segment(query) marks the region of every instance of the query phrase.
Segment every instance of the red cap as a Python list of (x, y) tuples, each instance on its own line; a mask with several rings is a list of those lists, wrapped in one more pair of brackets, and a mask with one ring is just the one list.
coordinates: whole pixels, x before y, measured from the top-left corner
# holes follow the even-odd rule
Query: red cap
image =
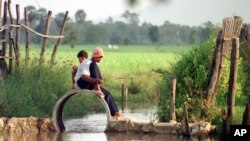
[(93, 52), (92, 57), (103, 57), (104, 56), (103, 49), (99, 47), (96, 47), (94, 51)]

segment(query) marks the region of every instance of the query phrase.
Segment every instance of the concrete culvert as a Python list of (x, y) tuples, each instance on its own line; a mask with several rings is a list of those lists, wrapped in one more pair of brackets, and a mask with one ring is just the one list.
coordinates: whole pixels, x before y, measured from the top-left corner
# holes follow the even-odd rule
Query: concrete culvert
[(53, 112), (53, 122), (55, 127), (57, 131), (58, 132), (62, 132), (66, 131), (65, 126), (63, 120), (63, 114), (64, 106), (65, 106), (67, 101), (69, 101), (69, 100), (72, 96), (80, 94), (81, 95), (88, 95), (90, 94), (95, 95), (98, 100), (103, 106), (106, 112), (107, 118), (107, 125), (111, 120), (111, 116), (109, 108), (105, 100), (99, 96), (98, 97), (98, 93), (94, 91), (83, 89), (74, 89), (69, 91), (61, 97), (59, 98), (54, 107)]

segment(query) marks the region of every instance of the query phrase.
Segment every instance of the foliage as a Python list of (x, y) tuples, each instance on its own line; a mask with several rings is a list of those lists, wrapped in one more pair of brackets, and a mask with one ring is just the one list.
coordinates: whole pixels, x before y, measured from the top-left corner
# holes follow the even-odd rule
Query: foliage
[[(33, 45), (30, 49), (30, 57), (32, 58), (28, 65), (21, 64), (19, 68), (15, 67), (13, 73), (3, 81), (0, 84), (0, 116), (51, 116), (54, 105), (59, 97), (66, 93), (71, 88), (71, 74), (70, 76), (71, 65), (79, 63), (76, 56), (79, 50), (85, 49), (88, 53), (92, 52), (95, 46), (91, 45), (85, 46), (76, 46), (75, 48), (71, 48), (68, 46), (61, 46), (57, 56), (57, 61), (55, 65), (51, 66), (45, 62), (43, 65), (38, 64), (38, 59), (35, 57), (39, 55), (40, 47)], [(110, 91), (117, 102), (119, 102), (121, 98), (121, 83), (124, 83), (127, 88), (132, 84), (138, 91), (134, 94), (130, 94), (134, 91), (128, 91), (128, 101), (132, 102), (143, 101), (147, 103), (151, 103), (155, 102), (155, 89), (161, 82), (159, 75), (154, 73), (151, 69), (156, 68), (165, 68), (168, 63), (176, 61), (174, 58), (177, 54), (173, 52), (184, 52), (190, 49), (187, 47), (181, 49), (175, 46), (171, 47), (162, 46), (156, 49), (152, 46), (120, 46), (119, 49), (109, 49), (104, 46), (100, 46), (104, 48), (105, 56), (100, 64), (100, 69), (104, 79), (104, 84), (102, 85)], [(88, 100), (89, 99), (81, 96), (72, 97), (65, 107), (65, 117), (82, 115), (89, 111), (93, 111), (97, 112), (101, 110), (97, 106), (94, 110), (93, 108), (96, 103), (90, 103), (90, 105), (86, 105), (84, 100)], [(49, 60), (53, 48), (49, 46), (45, 55), (45, 60)], [(21, 56), (24, 56), (24, 48), (21, 48)], [(133, 84), (131, 79), (129, 78), (133, 78)], [(89, 109), (86, 107), (93, 107)], [(120, 78), (126, 78), (124, 79), (118, 79)], [(84, 107), (87, 109), (81, 109)]]
[(66, 43), (70, 45), (72, 49), (75, 45), (76, 44), (77, 44), (80, 39), (80, 34), (76, 27), (75, 27), (73, 23), (72, 24), (71, 22), (67, 24), (66, 27), (68, 30), (65, 31), (65, 38), (64, 43)]
[[(197, 120), (197, 118), (201, 118), (202, 116), (203, 103), (202, 103), (205, 92), (207, 81), (209, 66), (209, 65), (211, 61), (212, 47), (214, 43), (211, 38), (211, 40), (206, 41), (206, 43), (202, 44), (198, 44), (194, 45), (192, 50), (189, 52), (183, 55), (182, 59), (177, 62), (172, 68), (170, 71), (158, 70), (159, 73), (163, 74), (164, 78), (164, 79), (169, 78), (169, 75), (174, 76), (177, 78), (176, 94), (176, 107), (177, 109), (182, 108), (185, 101), (189, 102), (188, 103), (188, 110), (191, 118), (189, 119), (193, 120)], [(163, 101), (163, 106), (160, 108), (165, 108), (168, 104), (167, 105), (168, 101)], [(177, 117), (181, 117), (182, 112), (181, 114), (177, 112)], [(169, 81), (165, 80), (167, 84), (167, 86), (170, 86)], [(168, 93), (165, 97), (165, 99), (168, 99), (169, 95)], [(168, 117), (163, 118), (167, 118), (163, 120), (168, 120)]]
[(159, 39), (159, 31), (157, 26), (153, 26), (149, 28), (149, 37), (153, 43), (156, 43)]
[(133, 25), (137, 25), (139, 22), (138, 14), (136, 13), (132, 13), (127, 10), (122, 14), (122, 17), (126, 19), (128, 23)]
[[(223, 75), (221, 79), (219, 91), (217, 95), (217, 101), (216, 106), (213, 110), (212, 109), (213, 113), (206, 113), (203, 103), (206, 88), (208, 80), (208, 72), (210, 69), (211, 58), (214, 44), (212, 37), (211, 39), (207, 41), (203, 44), (196, 44), (191, 51), (182, 56), (181, 60), (180, 60), (174, 65), (173, 65), (171, 70), (156, 70), (160, 73), (165, 77), (163, 77), (168, 86), (170, 86), (168, 78), (171, 76), (177, 76), (176, 97), (176, 109), (182, 108), (184, 102), (188, 102), (188, 110), (191, 121), (196, 121), (205, 118), (208, 114), (207, 120), (211, 120), (213, 121), (220, 116), (220, 108), (226, 105), (226, 101), (225, 96), (227, 92), (229, 76), (229, 72), (230, 64), (229, 60), (225, 60), (225, 67)], [(235, 104), (242, 104), (246, 97), (242, 97), (242, 90), (245, 80), (244, 78), (245, 74), (242, 70), (242, 64), (239, 60), (238, 81), (236, 89), (237, 89), (236, 100), (239, 102)], [(168, 95), (165, 95), (163, 104), (162, 108), (166, 108), (168, 104)], [(178, 114), (183, 114), (178, 112), (177, 113), (177, 117), (183, 117)], [(167, 121), (168, 117), (162, 117)]]
[(67, 83), (65, 81), (61, 76), (66, 74), (63, 68), (57, 68), (46, 65), (40, 65), (35, 62), (38, 60), (33, 60), (32, 65), (27, 66), (23, 66), (19, 68), (16, 67), (11, 75), (6, 78), (1, 86), (4, 91), (1, 95), (4, 99), (2, 104), (4, 108), (2, 113), (6, 116), (31, 116), (29, 115), (38, 116), (49, 116), (52, 112), (53, 107), (58, 97), (62, 95), (66, 91), (67, 87)]
[(243, 69), (246, 74), (244, 78), (246, 79), (245, 83), (242, 85), (244, 85), (243, 90), (243, 94), (248, 97), (250, 97), (250, 86), (249, 88), (250, 82), (250, 62), (249, 64), (250, 60), (249, 54), (250, 52), (250, 42), (248, 39), (247, 41), (243, 41), (240, 49), (240, 55), (243, 59), (243, 65), (244, 65)]
[(87, 15), (86, 14), (84, 10), (77, 10), (76, 14), (75, 12), (75, 17), (76, 23), (81, 24), (83, 24), (85, 21)]
[(97, 102), (97, 98), (91, 93), (85, 93), (83, 94), (80, 93), (76, 94), (68, 100), (66, 104), (64, 105), (63, 114), (63, 119), (68, 119), (73, 117), (74, 118), (78, 117), (78, 118), (91, 113), (96, 113), (106, 111), (101, 103), (102, 102)]
[[(160, 33), (155, 32), (161, 38), (154, 38), (159, 40), (154, 42), (160, 45), (187, 45), (190, 43), (198, 42), (202, 42), (206, 40), (217, 26), (213, 24), (209, 21), (199, 26), (190, 27), (190, 26), (174, 24), (166, 20), (163, 25), (154, 25), (145, 22), (139, 25), (139, 21), (138, 14), (133, 12), (125, 11), (120, 15), (125, 21), (115, 21), (110, 17), (106, 18), (105, 22), (94, 23), (91, 21), (86, 20), (88, 13), (81, 9), (76, 11), (73, 18), (68, 17), (65, 28), (64, 33), (65, 37), (62, 43), (69, 44), (73, 46), (76, 44), (116, 44), (120, 45), (143, 44), (148, 45), (152, 44), (152, 38), (153, 37), (148, 36), (150, 28), (153, 27), (157, 28)], [(31, 28), (36, 30), (41, 33), (44, 33), (45, 21), (46, 21), (47, 13), (46, 9), (42, 8), (37, 9), (33, 6), (28, 6), (27, 9), (28, 9), (29, 23)], [(51, 35), (58, 35), (59, 31), (60, 31), (64, 15), (65, 14), (61, 12), (54, 15), (52, 15), (50, 32)], [(30, 37), (32, 43), (40, 43), (40, 37), (34, 34), (31, 34)], [(25, 35), (25, 30), (21, 30), (21, 34)], [(24, 40), (25, 38), (21, 39)]]

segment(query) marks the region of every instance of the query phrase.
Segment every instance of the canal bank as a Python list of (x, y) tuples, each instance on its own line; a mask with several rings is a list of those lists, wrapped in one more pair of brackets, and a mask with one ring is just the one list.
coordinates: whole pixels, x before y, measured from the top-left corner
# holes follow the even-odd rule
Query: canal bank
[[(175, 121), (173, 121), (166, 123), (148, 121), (138, 120), (134, 120), (130, 119), (128, 120), (120, 121), (116, 121), (112, 120), (107, 122), (105, 130), (105, 132), (125, 132), (144, 133), (161, 134), (178, 135), (182, 135), (184, 129), (182, 123), (179, 123)], [(16, 118), (18, 117), (8, 118), (4, 117), (0, 118), (0, 131), (4, 132), (21, 134), (24, 132), (33, 132), (37, 133), (42, 132), (57, 132), (52, 119), (48, 118), (37, 118), (33, 117), (23, 118)], [(216, 127), (207, 122), (201, 121), (202, 122), (193, 123), (189, 123), (189, 127), (190, 135), (193, 136), (208, 136), (216, 130)], [(98, 122), (94, 122), (97, 123), (98, 125)], [(103, 127), (105, 124), (104, 122)]]

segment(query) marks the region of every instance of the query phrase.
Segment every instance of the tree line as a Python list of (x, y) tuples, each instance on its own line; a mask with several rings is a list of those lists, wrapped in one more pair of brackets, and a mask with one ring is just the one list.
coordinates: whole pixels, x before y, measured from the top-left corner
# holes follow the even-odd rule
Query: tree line
[[(65, 38), (63, 40), (62, 44), (69, 44), (73, 47), (77, 44), (105, 44), (126, 45), (135, 44), (150, 45), (154, 44), (159, 45), (186, 45), (204, 41), (219, 28), (218, 26), (209, 21), (198, 26), (190, 26), (184, 25), (174, 24), (169, 21), (165, 21), (163, 25), (154, 25), (150, 23), (145, 22), (140, 25), (139, 14), (128, 11), (126, 11), (120, 16), (125, 20), (121, 21), (114, 21), (113, 17), (108, 17), (105, 21), (97, 23), (89, 20), (86, 20), (87, 14), (84, 10), (80, 9), (75, 12), (74, 17), (68, 17), (64, 33)], [(45, 29), (45, 25), (47, 13), (47, 11), (45, 8), (41, 8), (37, 9), (33, 6), (27, 6), (30, 27), (38, 32), (43, 33)], [(60, 12), (53, 16), (51, 22), (50, 34), (57, 35), (63, 22), (64, 14)], [(41, 38), (35, 35), (31, 35), (31, 42), (35, 44), (40, 44)], [(24, 35), (24, 30), (22, 31)]]

